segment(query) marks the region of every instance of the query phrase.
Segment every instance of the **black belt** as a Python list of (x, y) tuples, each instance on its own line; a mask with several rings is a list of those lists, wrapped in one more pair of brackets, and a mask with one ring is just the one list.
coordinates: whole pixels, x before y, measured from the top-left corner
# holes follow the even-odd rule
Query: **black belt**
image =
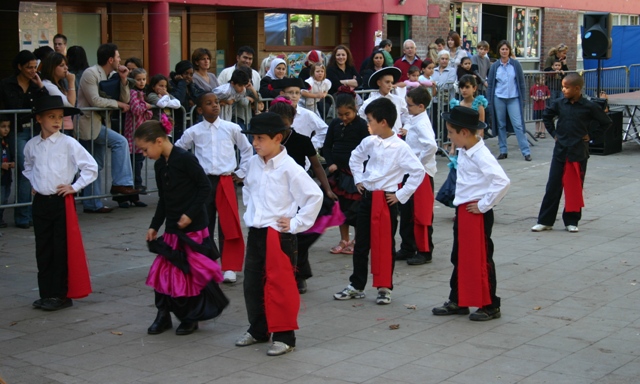
[(39, 198), (54, 199), (64, 199), (65, 196), (58, 195), (56, 194), (48, 195), (44, 195), (36, 192), (36, 196), (41, 197)]

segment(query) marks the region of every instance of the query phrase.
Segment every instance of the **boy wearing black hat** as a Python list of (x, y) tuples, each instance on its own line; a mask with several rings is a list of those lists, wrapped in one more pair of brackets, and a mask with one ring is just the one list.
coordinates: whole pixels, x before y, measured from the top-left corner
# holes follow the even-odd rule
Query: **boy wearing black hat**
[[(333, 295), (336, 300), (360, 299), (365, 297), (364, 290), (367, 282), (369, 253), (371, 250), (371, 272), (373, 276), (373, 286), (378, 288), (377, 305), (391, 304), (392, 276), (394, 262), (395, 236), (397, 225), (398, 203), (405, 204), (422, 182), (425, 176), (424, 168), (409, 146), (393, 132), (392, 128), (397, 118), (396, 106), (387, 98), (380, 98), (370, 103), (365, 110), (369, 124), (369, 129), (372, 135), (366, 138), (352, 151), (349, 163), (356, 187), (362, 196), (357, 214), (355, 244), (353, 256), (353, 272), (350, 278), (350, 285)], [(398, 185), (402, 182), (405, 174), (410, 176), (399, 190)]]
[(456, 214), (453, 227), (454, 237), (451, 261), (454, 267), (450, 282), (451, 289), (448, 302), (440, 307), (433, 308), (432, 313), (439, 316), (460, 314), (464, 315), (469, 314), (469, 306), (480, 307), (477, 311), (469, 316), (472, 321), (486, 321), (500, 317), (500, 298), (496, 296), (496, 277), (491, 234), (493, 223), (493, 207), (505, 196), (510, 184), (510, 180), (477, 133), (478, 129), (485, 129), (487, 124), (480, 122), (478, 112), (470, 108), (458, 106), (452, 109), (450, 113), (443, 113), (442, 117), (446, 121), (448, 136), (458, 149), (458, 159), (456, 191), (453, 203), (456, 207)]
[(369, 79), (369, 87), (378, 91), (372, 92), (359, 109), (358, 113), (363, 119), (367, 119), (365, 110), (370, 103), (377, 99), (382, 97), (391, 100), (396, 107), (397, 113), (397, 118), (392, 127), (395, 134), (401, 134), (401, 130), (409, 116), (406, 102), (403, 98), (391, 93), (395, 83), (399, 80), (402, 74), (401, 69), (394, 67), (385, 67), (373, 73)]
[[(68, 217), (65, 202), (65, 197), (76, 193), (90, 184), (97, 178), (98, 166), (93, 157), (74, 139), (60, 132), (63, 125), (63, 117), (79, 114), (79, 109), (64, 106), (62, 98), (58, 96), (46, 96), (34, 101), (34, 118), (41, 126), (41, 133), (27, 142), (24, 151), (25, 158), (23, 175), (30, 181), (35, 194), (33, 201), (33, 217), (40, 298), (32, 304), (37, 308), (52, 311), (72, 306), (72, 301), (68, 295), (68, 259), (67, 236), (72, 236), (66, 229), (67, 221), (78, 220), (73, 217)], [(80, 175), (74, 183), (73, 181), (79, 169)]]
[(312, 226), (321, 208), (323, 197), (322, 191), (310, 177), (287, 153), (286, 149), (281, 145), (285, 126), (279, 115), (269, 112), (253, 117), (249, 130), (242, 133), (253, 135), (253, 146), (257, 154), (250, 159), (244, 181), (243, 198), (246, 209), (244, 216), (245, 223), (249, 230), (245, 262), (244, 296), (250, 328), (235, 344), (240, 347), (268, 341), (271, 334), (273, 343), (266, 353), (271, 356), (281, 355), (294, 350), (296, 340), (294, 330), (298, 328), (297, 319), (300, 301), (293, 268), (296, 263), (297, 242), (295, 234), (304, 231)]

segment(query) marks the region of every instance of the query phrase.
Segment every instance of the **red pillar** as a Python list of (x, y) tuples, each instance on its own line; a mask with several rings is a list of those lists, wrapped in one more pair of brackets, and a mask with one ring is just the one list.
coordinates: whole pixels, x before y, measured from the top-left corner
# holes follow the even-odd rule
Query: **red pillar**
[(145, 63), (149, 70), (150, 75), (161, 73), (161, 74), (168, 75), (170, 71), (169, 23), (169, 3), (165, 1), (163, 2), (157, 2), (149, 3), (148, 19), (149, 21), (149, 46), (149, 63)]
[(351, 22), (352, 28), (350, 36), (350, 48), (356, 64), (356, 68), (359, 69), (363, 60), (370, 56), (374, 45), (374, 35), (376, 30), (382, 30), (382, 13), (368, 13), (366, 14), (354, 14), (351, 18)]

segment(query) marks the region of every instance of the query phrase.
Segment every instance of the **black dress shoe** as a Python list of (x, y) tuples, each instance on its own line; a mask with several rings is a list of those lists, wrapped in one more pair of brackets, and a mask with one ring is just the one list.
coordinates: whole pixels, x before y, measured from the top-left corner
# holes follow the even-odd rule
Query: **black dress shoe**
[(297, 278), (297, 287), (300, 295), (301, 294), (305, 294), (307, 291), (307, 286), (306, 279), (301, 278)]
[(41, 298), (36, 300), (32, 303), (32, 306), (37, 309), (41, 309), (42, 308), (43, 300), (45, 300)]
[(181, 323), (176, 330), (176, 335), (187, 335), (191, 334), (197, 330), (198, 330), (199, 326), (198, 327), (198, 322), (181, 322)]
[(28, 224), (16, 224), (14, 225), (18, 228), (25, 229), (30, 229), (30, 225)]
[(507, 153), (500, 153), (498, 157), (496, 158), (499, 160), (505, 159), (509, 156), (508, 155)]
[(167, 311), (158, 311), (157, 317), (152, 324), (148, 329), (148, 334), (153, 335), (159, 334), (167, 330), (172, 328), (172, 321), (170, 313)]
[(407, 259), (407, 264), (410, 265), (420, 265), (430, 263), (432, 262), (432, 258), (431, 254), (419, 252), (414, 256), (412, 257)]
[(531, 155), (527, 155), (525, 156), (524, 157), (525, 161), (532, 161)]
[(397, 251), (395, 255), (395, 260), (407, 260), (410, 258), (414, 257), (416, 253), (415, 252), (402, 249), (401, 249)]
[(109, 207), (104, 206), (100, 208), (95, 210), (85, 209), (83, 211), (84, 213), (95, 214), (100, 214), (109, 213), (113, 211), (113, 208), (109, 208)]
[(73, 304), (72, 300), (68, 298), (46, 298), (42, 300), (40, 308), (47, 311), (55, 311), (69, 307), (71, 307)]

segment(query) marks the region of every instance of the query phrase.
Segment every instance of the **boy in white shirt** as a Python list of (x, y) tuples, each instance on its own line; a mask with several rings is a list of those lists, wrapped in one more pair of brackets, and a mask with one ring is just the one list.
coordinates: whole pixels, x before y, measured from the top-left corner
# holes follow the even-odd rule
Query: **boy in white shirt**
[(217, 97), (219, 101), (221, 110), (220, 116), (223, 120), (232, 121), (233, 113), (233, 104), (240, 101), (246, 97), (246, 87), (248, 86), (250, 79), (248, 74), (241, 70), (238, 69), (234, 70), (229, 83), (224, 84), (217, 87), (212, 91)]
[[(422, 182), (425, 174), (424, 168), (409, 146), (395, 134), (392, 128), (397, 118), (397, 109), (392, 101), (384, 97), (370, 102), (365, 111), (369, 124), (369, 129), (372, 135), (366, 138), (352, 151), (349, 163), (357, 189), (362, 194), (356, 220), (357, 227), (353, 257), (353, 272), (348, 286), (333, 296), (337, 300), (359, 299), (365, 297), (364, 289), (367, 281), (369, 252), (371, 249), (371, 269), (373, 276), (373, 286), (378, 288), (377, 304), (382, 305), (391, 303), (392, 278), (395, 242), (394, 238), (397, 227), (397, 202), (405, 204)], [(397, 189), (405, 174), (410, 175), (401, 189)], [(366, 172), (363, 165), (367, 161)]]
[(432, 233), (434, 194), (433, 178), (437, 170), (435, 156), (438, 149), (433, 130), (426, 108), (431, 103), (431, 98), (427, 88), (419, 87), (407, 92), (406, 101), (410, 117), (404, 127), (403, 132), (406, 142), (422, 164), (427, 175), (416, 191), (405, 204), (401, 204), (399, 208), (400, 214), (400, 227), (399, 232), (402, 240), (400, 249), (396, 254), (395, 260), (406, 260), (408, 265), (419, 265), (431, 262), (433, 249)]
[(249, 230), (247, 242), (244, 288), (244, 296), (250, 328), (234, 345), (241, 347), (268, 341), (271, 334), (273, 343), (266, 353), (271, 356), (281, 355), (294, 350), (296, 340), (294, 330), (298, 328), (297, 321), (300, 299), (293, 269), (296, 262), (297, 243), (295, 234), (309, 229), (314, 223), (322, 205), (323, 195), (319, 187), (310, 177), (287, 153), (286, 149), (281, 145), (285, 126), (280, 116), (267, 111), (253, 118), (249, 130), (242, 133), (253, 135), (253, 146), (257, 154), (249, 160), (243, 190), (243, 201), (247, 208), (243, 217)]
[[(33, 205), (33, 218), (40, 299), (32, 303), (35, 308), (53, 311), (73, 306), (72, 299), (87, 296), (91, 290), (84, 251), (77, 246), (82, 243), (80, 231), (67, 232), (67, 222), (77, 224), (73, 195), (93, 182), (98, 176), (98, 166), (94, 158), (74, 139), (60, 132), (63, 127), (63, 117), (80, 114), (80, 109), (64, 106), (61, 96), (43, 96), (34, 102), (34, 118), (42, 127), (41, 133), (28, 141), (24, 149), (24, 169), (23, 174), (30, 182), (34, 192)], [(73, 268), (70, 274), (69, 267), (85, 265), (81, 272)], [(78, 285), (73, 282), (81, 283), (81, 289), (77, 289)], [(77, 171), (80, 176), (74, 181)]]
[(476, 135), (478, 129), (485, 129), (487, 124), (480, 122), (478, 112), (470, 108), (458, 106), (452, 109), (450, 113), (443, 113), (442, 117), (447, 123), (448, 136), (458, 149), (458, 159), (456, 191), (453, 203), (456, 207), (456, 215), (454, 221), (454, 239), (451, 260), (454, 267), (450, 282), (451, 290), (448, 301), (443, 306), (433, 308), (432, 313), (438, 316), (461, 314), (469, 314), (469, 306), (479, 307), (477, 311), (469, 316), (472, 321), (484, 321), (500, 318), (500, 298), (496, 296), (496, 276), (493, 255), (494, 248), (491, 235), (494, 218), (492, 209), (506, 194), (510, 184), (509, 179), (480, 137)]
[(373, 73), (369, 79), (369, 88), (378, 90), (371, 93), (360, 108), (358, 112), (359, 116), (366, 120), (367, 118), (365, 110), (370, 103), (377, 99), (382, 97), (391, 100), (396, 107), (397, 114), (397, 118), (395, 122), (392, 126), (393, 131), (398, 134), (408, 117), (407, 105), (404, 99), (394, 94), (390, 93), (394, 85), (400, 78), (402, 74), (401, 70), (395, 67), (385, 67)]
[[(238, 125), (220, 118), (220, 105), (216, 95), (212, 93), (206, 93), (197, 99), (197, 111), (204, 118), (201, 122), (187, 129), (174, 145), (186, 150), (191, 150), (194, 146), (194, 154), (207, 175), (212, 185), (212, 195), (207, 204), (207, 209), (209, 217), (209, 231), (212, 242), (214, 238), (216, 219), (216, 213), (220, 215), (218, 223), (218, 243), (221, 254), (222, 269), (225, 283), (235, 283), (237, 278), (236, 272), (243, 269), (244, 242), (239, 219), (239, 214), (234, 182), (238, 182), (245, 177), (247, 163), (253, 154), (251, 146)], [(234, 146), (240, 151), (240, 164), (236, 164), (236, 154)]]

